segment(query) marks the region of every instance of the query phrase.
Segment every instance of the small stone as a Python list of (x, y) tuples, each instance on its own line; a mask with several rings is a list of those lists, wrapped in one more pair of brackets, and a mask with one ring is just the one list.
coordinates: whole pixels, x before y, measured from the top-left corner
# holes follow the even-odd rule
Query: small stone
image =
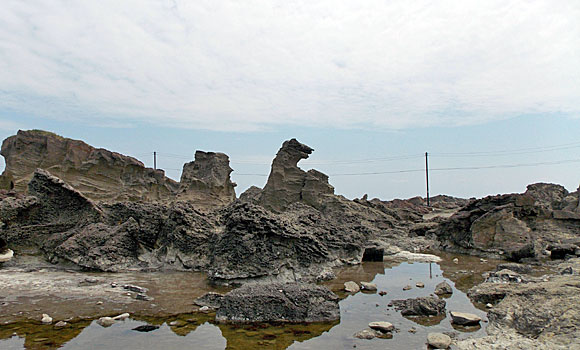
[(119, 285), (115, 282), (113, 282), (109, 285), (113, 288), (115, 288)]
[(152, 298), (144, 294), (137, 294), (136, 297), (137, 300), (148, 301), (152, 300)]
[(416, 287), (420, 288), (424, 288), (425, 287), (424, 283), (420, 282), (417, 282), (416, 285)]
[(58, 322), (53, 326), (56, 328), (62, 328), (67, 326), (68, 324), (68, 323), (64, 321), (60, 321)]
[(113, 317), (113, 320), (124, 320), (130, 317), (130, 314), (128, 313), (124, 313), (122, 314), (121, 314), (117, 316)]
[(365, 282), (360, 282), (362, 289), (368, 291), (377, 291), (377, 286), (375, 283)]
[(481, 318), (475, 314), (459, 312), (451, 311), (450, 314), (452, 319), (452, 323), (459, 325), (474, 325), (478, 324), (481, 320)]
[(573, 271), (572, 267), (569, 266), (560, 271), (560, 274), (563, 275), (572, 275), (573, 273)]
[(429, 333), (427, 337), (427, 341), (429, 345), (436, 349), (448, 349), (451, 343), (451, 338), (447, 335), (440, 333)]
[(52, 317), (51, 317), (47, 314), (42, 314), (41, 322), (44, 324), (51, 324), (53, 320)]
[(114, 324), (115, 322), (115, 320), (113, 318), (109, 317), (101, 317), (96, 321), (97, 323), (98, 324), (103, 327), (108, 327)]
[(179, 327), (185, 326), (187, 323), (187, 322), (180, 320), (174, 320), (169, 323), (170, 326)]
[(88, 277), (83, 280), (87, 283), (94, 284), (98, 282), (99, 281), (95, 278), (91, 277)]
[(458, 258), (454, 258), (452, 261), (454, 262), (452, 263), (458, 264), (459, 263), (459, 259)]
[(493, 305), (491, 303), (487, 303), (486, 306), (486, 308), (493, 308)]
[(104, 303), (102, 301), (98, 301), (96, 304), (98, 305), (102, 305)]
[(438, 284), (437, 284), (435, 288), (435, 294), (438, 295), (452, 294), (453, 290), (451, 286), (446, 282), (442, 282)]
[(123, 288), (127, 290), (129, 290), (133, 292), (140, 293), (142, 294), (147, 292), (147, 289), (139, 286), (127, 284), (122, 286), (124, 287)]
[(415, 334), (417, 331), (418, 330), (414, 327), (412, 327), (407, 331), (410, 333)]
[(367, 325), (372, 329), (377, 330), (383, 332), (383, 333), (392, 331), (393, 329), (394, 331), (394, 327), (390, 322), (382, 321), (377, 321), (375, 322), (371, 322)]
[(377, 337), (378, 336), (382, 335), (382, 333), (378, 331), (370, 329), (365, 329), (363, 330), (358, 332), (353, 335), (356, 338), (369, 340)]
[(210, 308), (207, 306), (202, 306), (199, 310), (200, 312), (204, 312), (206, 313), (210, 311)]
[(356, 293), (360, 291), (360, 288), (356, 282), (352, 281), (349, 281), (344, 283), (344, 290), (347, 292), (352, 293)]
[(381, 291), (378, 293), (380, 296), (384, 296), (387, 295), (387, 292), (385, 291)]
[(413, 288), (409, 285), (405, 285), (407, 286), (403, 287), (403, 291), (407, 291), (412, 289)]

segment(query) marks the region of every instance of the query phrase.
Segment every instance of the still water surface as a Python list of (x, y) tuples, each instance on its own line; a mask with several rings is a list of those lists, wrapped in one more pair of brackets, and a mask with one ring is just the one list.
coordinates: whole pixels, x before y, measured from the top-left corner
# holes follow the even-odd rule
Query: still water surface
[[(341, 316), (340, 322), (320, 324), (276, 325), (257, 325), (235, 326), (213, 323), (213, 315), (189, 312), (165, 314), (137, 312), (129, 319), (103, 329), (95, 320), (72, 321), (69, 327), (58, 330), (51, 325), (42, 325), (36, 321), (21, 321), (0, 325), (0, 349), (12, 350), (31, 349), (212, 349), (220, 350), (251, 349), (317, 349), (426, 349), (425, 341), (428, 332), (454, 332), (460, 339), (470, 335), (485, 336), (486, 321), (479, 327), (466, 329), (452, 327), (449, 316), (425, 319), (404, 318), (393, 308), (388, 306), (391, 300), (411, 298), (433, 294), (436, 284), (446, 281), (453, 286), (454, 294), (446, 299), (448, 311), (461, 311), (477, 314), (485, 321), (487, 317), (481, 305), (473, 305), (464, 292), (474, 284), (481, 281), (481, 272), (493, 268), (494, 263), (481, 263), (478, 258), (461, 257), (461, 264), (451, 263), (453, 256), (446, 255), (441, 263), (369, 263), (337, 270), (337, 279), (324, 283), (342, 298), (340, 302)], [(354, 338), (353, 334), (365, 328), (371, 321), (389, 321), (397, 327), (391, 339), (381, 339), (363, 340)], [(141, 285), (147, 285), (148, 278), (169, 289), (175, 288), (175, 279), (188, 280), (193, 274), (183, 273), (151, 273), (139, 275)], [(387, 291), (387, 295), (381, 296), (377, 293), (358, 293), (350, 295), (340, 291), (344, 282), (349, 280), (375, 282), (379, 291)], [(185, 294), (158, 293), (155, 302), (159, 304), (184, 303)], [(213, 289), (202, 281), (204, 275), (200, 275), (194, 285), (201, 290), (199, 295)], [(158, 329), (148, 332), (137, 332), (134, 328), (145, 324), (158, 325)], [(425, 288), (415, 287), (416, 282), (424, 282)], [(405, 285), (412, 285), (412, 290), (402, 291)], [(173, 279), (170, 283), (165, 283), (164, 278)], [(77, 313), (83, 314), (82, 305)], [(188, 298), (185, 304), (191, 304)], [(95, 276), (111, 276), (105, 274)]]

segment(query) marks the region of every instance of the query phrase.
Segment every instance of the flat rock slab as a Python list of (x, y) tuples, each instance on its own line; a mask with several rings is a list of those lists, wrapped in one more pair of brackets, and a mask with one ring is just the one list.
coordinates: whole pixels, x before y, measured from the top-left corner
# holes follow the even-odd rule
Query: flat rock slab
[(344, 283), (344, 290), (347, 292), (352, 293), (356, 293), (360, 291), (360, 288), (356, 282), (352, 281), (349, 281)]
[(220, 322), (241, 323), (266, 322), (288, 322), (292, 323), (305, 322), (324, 322), (340, 320), (339, 298), (327, 288), (313, 284), (299, 283), (289, 283), (247, 284), (224, 295), (216, 315), (216, 321)]
[(450, 313), (452, 320), (453, 323), (459, 325), (474, 325), (478, 324), (481, 320), (481, 318), (475, 314), (452, 311)]
[(382, 321), (377, 321), (375, 322), (371, 322), (367, 325), (372, 329), (377, 330), (383, 332), (389, 332), (394, 330), (394, 326), (390, 322)]
[(427, 343), (432, 347), (436, 349), (448, 349), (450, 345), (452, 340), (451, 339), (448, 335), (441, 333), (429, 333), (427, 337)]

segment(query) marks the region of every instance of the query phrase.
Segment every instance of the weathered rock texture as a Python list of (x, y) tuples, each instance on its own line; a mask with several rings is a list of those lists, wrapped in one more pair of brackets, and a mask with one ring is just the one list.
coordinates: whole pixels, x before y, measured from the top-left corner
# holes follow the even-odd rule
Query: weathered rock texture
[(216, 321), (238, 323), (261, 322), (324, 322), (340, 320), (339, 297), (325, 287), (312, 284), (292, 283), (273, 283), (271, 284), (247, 284), (226, 294), (221, 301), (216, 317)]
[(302, 159), (306, 159), (313, 151), (313, 149), (299, 142), (295, 138), (284, 142), (273, 161), (270, 174), (267, 183), (260, 196), (259, 203), (266, 208), (275, 211), (281, 211), (287, 208), (291, 204), (297, 202), (302, 202), (317, 208), (321, 206), (324, 201), (324, 195), (333, 195), (334, 189), (328, 182), (328, 176), (320, 172), (313, 169), (306, 172), (299, 168), (297, 164)]
[(212, 209), (224, 206), (234, 201), (236, 197), (234, 189), (235, 184), (230, 180), (231, 169), (227, 155), (220, 153), (196, 151), (195, 161), (185, 164), (182, 173), (181, 182), (177, 182), (165, 176), (164, 171), (147, 168), (137, 159), (103, 149), (95, 148), (81, 141), (65, 138), (49, 132), (37, 130), (19, 132), (4, 141), (0, 153), (5, 157), (6, 163), (5, 171), (0, 177), (0, 189), (14, 190), (18, 192), (26, 192), (28, 184), (37, 168), (43, 169), (56, 176), (90, 199), (100, 201), (163, 201), (180, 200), (189, 201), (198, 207)]
[(195, 204), (202, 206), (208, 206), (221, 207), (233, 202), (236, 198), (236, 194), (234, 188), (237, 185), (231, 181), (230, 176), (232, 170), (229, 165), (229, 158), (226, 154), (210, 152), (196, 151), (194, 161), (189, 163), (184, 164), (179, 187), (178, 198), (190, 201)]
[(514, 194), (491, 196), (472, 202), (447, 220), (440, 224), (437, 233), (443, 249), (487, 256), (503, 257), (511, 260), (518, 261), (524, 258), (534, 258), (542, 256), (542, 252), (547, 248), (556, 247), (560, 244), (565, 243), (577, 246), (580, 242), (580, 214), (578, 204), (579, 192), (569, 193), (561, 186), (550, 184), (534, 184), (528, 186), (528, 190), (523, 194)]
[(404, 228), (396, 226), (394, 219), (380, 212), (336, 196), (330, 198), (322, 211), (300, 202), (291, 204), (284, 213), (273, 213), (256, 204), (237, 201), (219, 210), (203, 213), (191, 202), (150, 203), (138, 202), (96, 203), (84, 197), (81, 193), (46, 171), (39, 169), (29, 184), (28, 196), (5, 196), (0, 202), (1, 236), (13, 248), (37, 249), (51, 262), (72, 262), (83, 267), (105, 271), (168, 269), (207, 271), (210, 278), (220, 282), (259, 280), (311, 280), (330, 267), (361, 262), (364, 249), (370, 245), (398, 246), (409, 250), (420, 242), (404, 238)]
[[(516, 281), (485, 282), (469, 290), (468, 295), (472, 300), (480, 302), (489, 302), (496, 305), (488, 312), (490, 326), (488, 330), (490, 336), (479, 340), (460, 342), (459, 349), (518, 349), (525, 344), (531, 345), (526, 348), (565, 349), (580, 349), (580, 343), (580, 276), (576, 273), (564, 276), (556, 275), (540, 278), (524, 276)], [(559, 265), (560, 269), (570, 267), (572, 271), (580, 269), (580, 259), (575, 258)], [(520, 336), (510, 336), (516, 332)]]
[(164, 171), (144, 167), (143, 163), (133, 158), (103, 149), (95, 148), (81, 141), (64, 138), (52, 133), (38, 130), (18, 131), (17, 135), (9, 137), (3, 142), (0, 154), (5, 157), (6, 165), (5, 171), (0, 177), (0, 186), (5, 189), (11, 189), (24, 192), (36, 169), (41, 168), (58, 177), (82, 193), (89, 198), (97, 200), (158, 200), (173, 196), (178, 187), (178, 183), (164, 176)]

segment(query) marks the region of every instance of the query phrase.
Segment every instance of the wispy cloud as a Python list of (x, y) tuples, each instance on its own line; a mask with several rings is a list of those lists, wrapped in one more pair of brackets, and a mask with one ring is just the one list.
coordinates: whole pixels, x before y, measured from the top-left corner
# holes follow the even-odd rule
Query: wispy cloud
[(81, 120), (89, 123), (131, 125), (140, 122), (169, 126), (219, 130), (255, 130), (297, 125), (345, 128), (360, 127), (395, 129), (420, 126), (473, 124), (525, 114), (549, 113), (580, 115), (580, 3), (576, 1), (367, 1), (361, 2), (330, 0), (316, 1), (94, 1), (84, 2), (3, 0), (0, 6), (0, 107), (52, 118)]

